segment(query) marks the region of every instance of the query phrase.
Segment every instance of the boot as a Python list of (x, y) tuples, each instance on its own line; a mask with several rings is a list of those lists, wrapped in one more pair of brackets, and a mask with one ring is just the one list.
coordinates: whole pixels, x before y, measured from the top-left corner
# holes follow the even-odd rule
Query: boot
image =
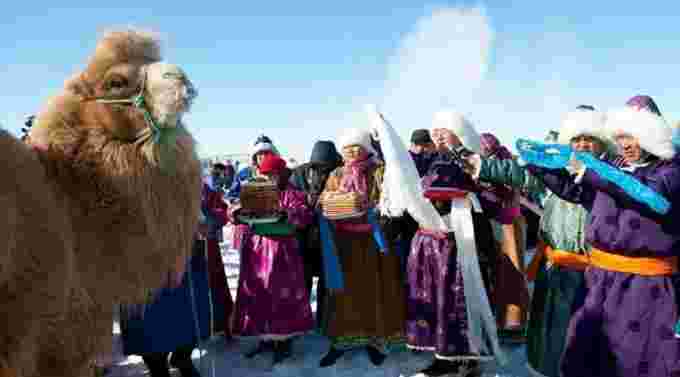
[(451, 361), (439, 359), (435, 359), (430, 366), (420, 371), (412, 377), (479, 377), (479, 364), (476, 360), (456, 361)]
[(286, 359), (290, 358), (292, 355), (292, 339), (288, 339), (283, 341), (274, 341), (274, 347), (273, 366), (281, 363)]
[(336, 348), (331, 346), (331, 347), (325, 356), (321, 359), (320, 363), (320, 367), (327, 367), (335, 364), (339, 358), (343, 356), (346, 352), (345, 350), (340, 350)]
[(200, 374), (196, 368), (195, 368), (191, 359), (191, 354), (193, 350), (193, 346), (179, 348), (174, 352), (170, 358), (170, 365), (178, 369), (182, 377), (200, 377)]
[(375, 366), (379, 366), (383, 364), (387, 356), (382, 352), (375, 347), (370, 345), (369, 345), (365, 347), (370, 360)]
[(259, 341), (256, 347), (250, 351), (249, 351), (244, 354), (245, 358), (250, 359), (272, 348), (272, 342), (262, 340), (260, 341)]
[(170, 377), (169, 367), (167, 360), (168, 353), (150, 353), (142, 355), (142, 358), (148, 369), (151, 377)]

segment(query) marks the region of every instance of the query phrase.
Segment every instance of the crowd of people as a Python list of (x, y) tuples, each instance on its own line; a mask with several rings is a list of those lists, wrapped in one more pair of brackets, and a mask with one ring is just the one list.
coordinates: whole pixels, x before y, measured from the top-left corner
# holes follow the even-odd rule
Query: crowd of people
[[(673, 131), (650, 96), (634, 96), (620, 109), (605, 112), (584, 104), (566, 114), (558, 132), (551, 132), (544, 142), (568, 146), (575, 152), (586, 153), (647, 186), (671, 203), (664, 215), (575, 159), (563, 169), (539, 166), (514, 155), (492, 133), (479, 133), (468, 119), (453, 111), (436, 112), (431, 129), (413, 130), (406, 160), (401, 157), (399, 144), (390, 139), (389, 122), (377, 127), (345, 129), (338, 141), (316, 141), (308, 162), (290, 169), (269, 137), (259, 136), (253, 146), (251, 165), (236, 173), (217, 162), (203, 183), (201, 227), (185, 272), (174, 285), (154, 291), (146, 305), (121, 305), (121, 322), (125, 354), (141, 354), (153, 377), (169, 376), (168, 359), (186, 377), (199, 375), (189, 356), (200, 340), (219, 333), (231, 340), (256, 336), (257, 345), (243, 353), (248, 359), (271, 351), (274, 364), (283, 363), (293, 354), (295, 340), (316, 329), (330, 340), (318, 367), (331, 367), (351, 349), (364, 349), (373, 365), (380, 366), (389, 356), (390, 347), (404, 345), (414, 353), (432, 353), (432, 363), (416, 376), (478, 376), (482, 363), (506, 360), (499, 343), (527, 343), (528, 367), (532, 375), (553, 377), (636, 376), (670, 377), (680, 375), (680, 341), (674, 328), (678, 320), (678, 263), (680, 229), (672, 220), (680, 215), (680, 165), (672, 139)], [(257, 222), (240, 200), (242, 189), (252, 182), (272, 182), (279, 194), (276, 219)], [(225, 225), (233, 228), (233, 239), (226, 241), (241, 254), (240, 273), (235, 301), (230, 294), (220, 250)], [(334, 216), (326, 208), (351, 196), (347, 216)], [(314, 318), (310, 298), (316, 276), (318, 308)], [(530, 263), (525, 264), (527, 250), (536, 250)], [(403, 211), (390, 211), (401, 201)], [(527, 287), (533, 281), (533, 295)]]

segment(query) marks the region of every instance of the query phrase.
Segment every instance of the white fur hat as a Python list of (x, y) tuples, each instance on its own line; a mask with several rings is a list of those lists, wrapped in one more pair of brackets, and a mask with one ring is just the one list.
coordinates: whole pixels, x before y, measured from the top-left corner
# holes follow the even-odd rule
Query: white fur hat
[(375, 157), (377, 156), (376, 152), (372, 146), (371, 141), (371, 135), (370, 131), (366, 129), (356, 128), (350, 128), (345, 130), (342, 134), (339, 139), (339, 145), (341, 149), (347, 146), (354, 145), (358, 145), (364, 148), (367, 152), (371, 154)]
[(599, 111), (577, 109), (566, 114), (562, 121), (558, 136), (558, 143), (563, 144), (569, 144), (573, 138), (580, 136), (589, 136), (594, 137), (605, 143), (608, 141), (606, 133), (604, 132), (605, 118), (605, 114)]
[(649, 111), (641, 111), (631, 107), (625, 107), (620, 109), (611, 110), (607, 112), (605, 128), (607, 134), (613, 141), (617, 135), (627, 134), (637, 138), (641, 148), (647, 152), (662, 159), (670, 159), (674, 156), (675, 152), (672, 141), (672, 129), (663, 118)]
[(475, 126), (460, 113), (452, 110), (443, 110), (435, 113), (433, 119), (431, 130), (440, 129), (447, 129), (453, 132), (458, 137), (465, 148), (475, 153), (481, 153), (481, 137), (474, 127)]

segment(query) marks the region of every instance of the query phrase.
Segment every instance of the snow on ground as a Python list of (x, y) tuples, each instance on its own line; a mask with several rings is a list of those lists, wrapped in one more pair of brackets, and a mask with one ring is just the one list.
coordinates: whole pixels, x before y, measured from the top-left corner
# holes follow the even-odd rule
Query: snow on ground
[[(250, 360), (244, 358), (242, 354), (256, 345), (256, 339), (241, 339), (226, 343), (222, 337), (216, 337), (200, 345), (201, 351), (195, 350), (192, 356), (195, 364), (203, 377), (225, 377), (229, 376), (250, 377), (391, 377), (409, 376), (430, 364), (431, 354), (415, 354), (403, 349), (391, 350), (388, 358), (380, 368), (372, 365), (363, 351), (359, 350), (347, 354), (333, 366), (328, 368), (318, 368), (319, 361), (326, 351), (329, 344), (325, 338), (316, 334), (310, 334), (295, 341), (293, 357), (282, 364), (272, 368), (271, 353), (262, 354)], [(114, 344), (113, 367), (108, 377), (140, 377), (149, 376), (140, 356), (125, 357), (121, 354), (120, 333), (117, 320), (114, 320)], [(511, 362), (502, 367), (494, 363), (485, 365), (483, 377), (524, 377), (530, 375), (525, 366), (526, 361), (525, 346), (503, 346)], [(237, 251), (224, 244), (222, 252), (229, 286), (233, 297), (235, 297), (239, 271), (239, 256)], [(311, 304), (316, 312), (316, 298), (313, 294)], [(230, 234), (225, 234), (225, 239), (231, 239)]]

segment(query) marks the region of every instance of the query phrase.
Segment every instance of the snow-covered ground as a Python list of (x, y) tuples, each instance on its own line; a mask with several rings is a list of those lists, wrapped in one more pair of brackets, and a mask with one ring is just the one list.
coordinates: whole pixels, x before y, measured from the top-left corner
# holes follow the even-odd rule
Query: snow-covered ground
[[(391, 377), (409, 376), (419, 369), (426, 367), (431, 360), (431, 356), (426, 354), (416, 355), (406, 350), (391, 350), (388, 359), (381, 367), (376, 367), (371, 364), (364, 352), (359, 351), (347, 354), (333, 366), (328, 368), (318, 368), (318, 363), (328, 346), (325, 338), (315, 334), (310, 334), (294, 342), (294, 356), (282, 364), (272, 368), (271, 354), (263, 354), (248, 361), (241, 354), (255, 345), (255, 339), (242, 339), (226, 343), (222, 337), (217, 337), (208, 341), (201, 345), (201, 350), (194, 350), (193, 358), (203, 377), (227, 376), (250, 377)], [(525, 346), (503, 346), (511, 361), (502, 367), (493, 363), (484, 366), (483, 377), (524, 377), (530, 375), (525, 366), (526, 361)], [(118, 323), (114, 320), (114, 365), (108, 377), (141, 377), (149, 374), (139, 356), (124, 357), (120, 352), (120, 341)], [(235, 297), (239, 271), (239, 256), (236, 250), (230, 249), (226, 243), (222, 251), (231, 294)], [(316, 311), (316, 297), (312, 296), (313, 308)]]

